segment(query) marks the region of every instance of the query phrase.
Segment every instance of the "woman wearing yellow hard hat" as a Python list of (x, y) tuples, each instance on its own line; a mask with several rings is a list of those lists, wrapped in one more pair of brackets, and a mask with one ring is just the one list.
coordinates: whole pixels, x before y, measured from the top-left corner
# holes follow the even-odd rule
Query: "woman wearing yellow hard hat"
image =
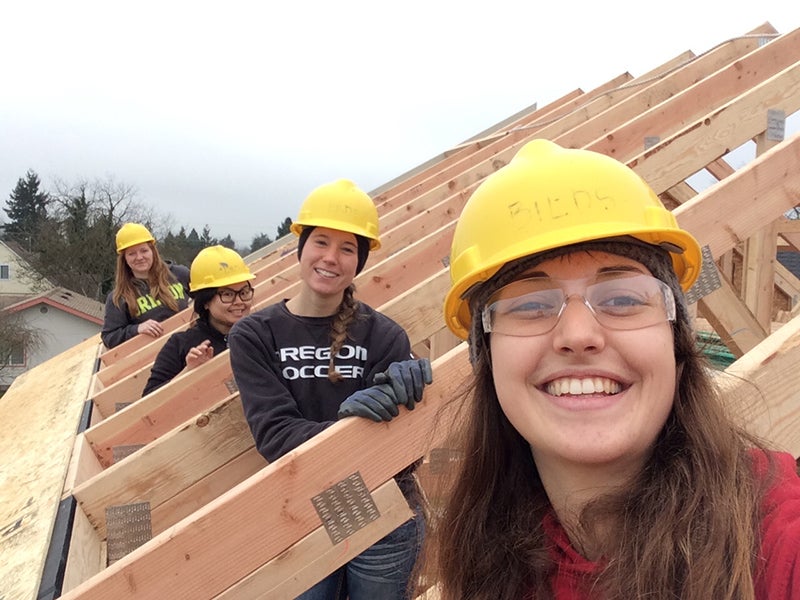
[(454, 333), (468, 340), (475, 381), (462, 405), (461, 456), (425, 552), (426, 582), (436, 581), (441, 600), (644, 598), (746, 598), (763, 600), (800, 598), (800, 483), (792, 455), (767, 451), (729, 420), (707, 364), (695, 341), (684, 295), (701, 271), (701, 251), (693, 236), (680, 228), (649, 187), (629, 167), (596, 152), (564, 149), (546, 140), (534, 140), (522, 147), (510, 163), (485, 179), (474, 192), (456, 224), (450, 260), (451, 288), (444, 301), (445, 322)]
[(158, 353), (142, 395), (147, 394), (165, 384), (181, 373), (194, 369), (227, 349), (227, 336), (232, 326), (239, 320), (249, 314), (255, 292), (250, 282), (255, 278), (242, 258), (236, 251), (220, 245), (202, 249), (192, 262), (190, 269), (190, 293), (197, 318), (187, 330), (173, 334)]
[[(356, 416), (386, 422), (400, 414), (400, 404), (411, 410), (422, 398), (424, 386), (432, 380), (429, 360), (412, 358), (409, 337), (397, 323), (355, 298), (354, 278), (364, 267), (371, 249), (380, 248), (377, 210), (371, 198), (351, 181), (340, 180), (318, 187), (307, 197), (290, 229), (297, 236), (301, 285), (297, 294), (238, 321), (229, 334), (231, 364), (247, 420), (260, 453), (269, 461), (274, 461), (342, 418)], [(401, 600), (407, 598), (409, 579), (424, 530), (420, 499), (411, 467), (395, 477), (417, 515), (300, 596), (304, 600), (331, 600), (349, 596), (349, 600)]]
[(144, 225), (137, 223), (126, 223), (118, 231), (116, 237), (117, 260), (114, 289), (106, 296), (105, 315), (101, 338), (106, 348), (112, 348), (140, 333), (156, 338), (164, 332), (160, 322), (188, 307), (189, 270), (186, 266), (171, 263), (161, 258), (153, 236)]

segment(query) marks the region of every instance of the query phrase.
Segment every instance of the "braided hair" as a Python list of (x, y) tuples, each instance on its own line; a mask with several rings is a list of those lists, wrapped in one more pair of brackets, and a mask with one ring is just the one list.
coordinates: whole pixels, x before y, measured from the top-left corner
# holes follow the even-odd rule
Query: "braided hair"
[[(355, 286), (352, 282), (344, 291), (342, 299), (332, 321), (330, 334), (331, 340), (328, 377), (330, 381), (336, 382), (341, 380), (342, 376), (335, 368), (335, 358), (347, 338), (347, 328), (357, 315), (359, 303), (355, 298)], [(354, 234), (357, 241), (357, 248), (358, 260), (355, 274), (357, 275), (364, 269), (370, 248), (370, 242), (366, 237)], [(314, 225), (303, 228), (299, 236), (297, 253), (300, 260), (304, 246), (310, 234), (315, 229)]]

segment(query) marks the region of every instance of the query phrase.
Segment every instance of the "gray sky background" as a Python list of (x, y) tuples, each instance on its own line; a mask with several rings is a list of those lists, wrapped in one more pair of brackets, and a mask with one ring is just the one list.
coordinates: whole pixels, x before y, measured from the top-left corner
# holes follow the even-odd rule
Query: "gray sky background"
[(104, 1), (25, 0), (0, 6), (0, 194), (3, 208), (18, 179), (30, 168), (38, 173), (46, 190), (57, 181), (108, 179), (135, 187), (137, 200), (174, 224), (200, 229), (207, 224), (216, 238), (229, 234), (243, 248), (261, 231), (273, 237), (283, 218), (294, 217), (305, 195), (317, 185), (346, 176), (368, 192), (536, 102), (540, 107), (578, 88), (587, 91), (627, 71), (639, 76), (689, 49), (698, 54), (769, 21), (781, 34), (800, 27), (800, 1), (768, 0), (743, 3), (714, 0), (673, 0), (654, 5), (638, 1), (545, 3), (529, 1), (409, 0), (402, 2), (305, 0), (248, 2)]

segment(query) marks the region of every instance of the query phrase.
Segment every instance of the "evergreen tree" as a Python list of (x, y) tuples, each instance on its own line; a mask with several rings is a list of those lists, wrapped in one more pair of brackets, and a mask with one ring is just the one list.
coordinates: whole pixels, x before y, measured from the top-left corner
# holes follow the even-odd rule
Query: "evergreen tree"
[(292, 219), (288, 216), (283, 222), (277, 229), (277, 239), (289, 234), (290, 232), (290, 227), (292, 223)]
[(185, 227), (181, 227), (178, 233), (174, 235), (169, 231), (163, 240), (159, 245), (159, 249), (163, 259), (169, 260), (175, 263), (189, 266), (194, 257), (200, 250), (194, 246), (199, 243), (199, 238), (195, 230), (191, 230), (194, 234), (194, 241), (190, 241), (187, 235)]
[(6, 234), (8, 238), (16, 241), (29, 251), (37, 250), (36, 243), (37, 237), (47, 218), (47, 210), (50, 199), (48, 194), (40, 190), (40, 181), (38, 175), (32, 170), (28, 170), (24, 178), (19, 179), (7, 202), (7, 208), (4, 209), (10, 220), (6, 227)]
[(202, 249), (202, 242), (200, 237), (195, 228), (192, 228), (188, 235), (186, 237), (186, 243), (189, 248), (195, 249), (199, 252), (200, 249)]
[(229, 233), (228, 235), (217, 242), (219, 244), (227, 248), (234, 249), (232, 250), (236, 251), (236, 247), (235, 243)]
[(38, 222), (36, 234), (31, 240), (31, 251), (25, 256), (29, 267), (25, 269), (25, 276), (32, 281), (57, 285), (102, 301), (112, 286), (116, 261), (115, 244), (116, 232), (123, 222), (129, 221), (146, 223), (145, 211), (134, 202), (132, 188), (116, 184), (112, 181), (98, 181), (90, 184), (83, 182), (70, 186), (57, 183), (55, 192), (45, 194), (47, 201), (44, 217)]
[(253, 238), (251, 243), (249, 252), (251, 253), (255, 252), (261, 248), (266, 246), (272, 242), (268, 235), (263, 233), (260, 233)]
[(209, 226), (206, 224), (203, 229), (202, 235), (200, 238), (200, 249), (216, 245), (219, 243), (216, 238), (212, 238)]

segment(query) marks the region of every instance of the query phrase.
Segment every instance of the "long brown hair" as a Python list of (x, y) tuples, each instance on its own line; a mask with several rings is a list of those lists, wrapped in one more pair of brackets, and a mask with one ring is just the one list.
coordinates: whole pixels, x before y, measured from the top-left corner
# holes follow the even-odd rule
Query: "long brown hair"
[(359, 303), (354, 296), (356, 286), (352, 283), (344, 290), (342, 300), (334, 317), (331, 324), (331, 341), (328, 377), (330, 381), (339, 381), (343, 378), (335, 369), (335, 357), (343, 345), (347, 337), (347, 329), (350, 323), (354, 320), (358, 307)]
[[(170, 271), (168, 266), (161, 258), (155, 243), (147, 242), (153, 254), (153, 263), (148, 274), (149, 293), (155, 300), (159, 300), (173, 310), (177, 312), (179, 308), (177, 301), (170, 289), (170, 285), (177, 281)], [(133, 317), (138, 316), (138, 308), (136, 299), (141, 294), (135, 285), (135, 277), (125, 258), (124, 251), (118, 254), (115, 275), (115, 285), (112, 298), (115, 306), (120, 307), (123, 299), (127, 306), (129, 314)]]
[[(759, 510), (764, 485), (755, 482), (749, 449), (759, 443), (728, 419), (707, 362), (698, 348), (688, 319), (682, 314), (673, 325), (677, 383), (672, 411), (659, 436), (647, 467), (624, 489), (597, 499), (584, 508), (580, 521), (580, 534), (602, 553), (605, 569), (583, 582), (592, 596), (606, 600), (638, 598), (657, 600), (754, 599)], [(441, 483), (449, 493), (430, 524), (421, 570), (426, 583), (438, 582), (441, 600), (534, 600), (552, 598), (551, 582), (557, 565), (551, 560), (542, 521), (552, 511), (527, 442), (504, 416), (495, 391), (488, 344), (483, 343), (473, 358), (475, 379), (467, 394), (454, 400), (461, 403), (460, 459), (449, 481)]]

